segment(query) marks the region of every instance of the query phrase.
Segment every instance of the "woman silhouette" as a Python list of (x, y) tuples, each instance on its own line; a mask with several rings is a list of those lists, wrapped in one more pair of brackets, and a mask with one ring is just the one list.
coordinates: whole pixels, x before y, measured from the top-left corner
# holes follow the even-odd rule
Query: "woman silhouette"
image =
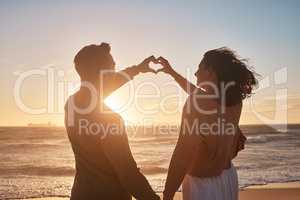
[(252, 89), (257, 83), (253, 72), (249, 70), (246, 64), (243, 60), (238, 59), (234, 52), (226, 48), (220, 48), (206, 52), (195, 75), (197, 78), (197, 86), (195, 86), (177, 73), (172, 68), (167, 60), (161, 57), (158, 60), (163, 67), (160, 71), (170, 74), (180, 85), (186, 91), (190, 94), (183, 109), (182, 115), (182, 119), (179, 138), (171, 160), (164, 192), (164, 200), (174, 199), (172, 198), (182, 182), (182, 191), (184, 200), (234, 200), (238, 199), (238, 179), (236, 170), (231, 161), (243, 147), (245, 139), (238, 126), (242, 108), (242, 100), (251, 95)]

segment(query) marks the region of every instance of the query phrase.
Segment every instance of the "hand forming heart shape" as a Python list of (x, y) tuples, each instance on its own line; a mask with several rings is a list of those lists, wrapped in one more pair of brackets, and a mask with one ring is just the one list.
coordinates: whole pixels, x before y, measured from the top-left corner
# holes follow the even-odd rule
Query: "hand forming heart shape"
[(158, 73), (159, 72), (171, 73), (173, 70), (171, 66), (168, 61), (164, 58), (162, 57), (156, 58), (153, 56), (149, 56), (151, 57), (146, 58), (142, 63), (138, 65), (141, 73), (142, 71), (143, 73), (148, 72)]
[(163, 69), (163, 65), (162, 67), (161, 62), (160, 64), (156, 58), (156, 61), (155, 62), (153, 61), (149, 63), (149, 67), (155, 71), (156, 73), (162, 70)]

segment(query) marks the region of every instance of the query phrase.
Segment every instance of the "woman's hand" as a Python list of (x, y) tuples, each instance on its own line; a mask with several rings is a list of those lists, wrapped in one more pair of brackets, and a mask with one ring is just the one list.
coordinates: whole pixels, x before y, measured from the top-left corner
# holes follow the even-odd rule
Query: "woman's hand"
[(150, 72), (157, 73), (157, 71), (154, 71), (156, 70), (150, 68), (149, 64), (151, 63), (149, 62), (157, 63), (158, 63), (158, 62), (154, 56), (149, 56), (151, 57), (146, 58), (143, 62), (138, 65), (137, 66), (139, 72), (143, 73)]
[(164, 72), (171, 75), (174, 74), (175, 71), (174, 70), (170, 64), (169, 64), (168, 60), (163, 57), (160, 57), (156, 60), (158, 61), (156, 62), (160, 64), (164, 67), (156, 71), (157, 73), (160, 72)]

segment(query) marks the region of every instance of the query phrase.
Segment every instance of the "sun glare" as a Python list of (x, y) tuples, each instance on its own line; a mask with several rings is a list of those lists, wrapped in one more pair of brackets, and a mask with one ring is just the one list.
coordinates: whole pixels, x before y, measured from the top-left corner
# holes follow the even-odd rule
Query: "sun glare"
[(107, 97), (109, 98), (105, 99), (105, 104), (110, 107), (113, 111), (118, 111), (119, 108), (120, 110), (121, 105), (120, 101), (119, 103), (117, 99), (111, 97)]

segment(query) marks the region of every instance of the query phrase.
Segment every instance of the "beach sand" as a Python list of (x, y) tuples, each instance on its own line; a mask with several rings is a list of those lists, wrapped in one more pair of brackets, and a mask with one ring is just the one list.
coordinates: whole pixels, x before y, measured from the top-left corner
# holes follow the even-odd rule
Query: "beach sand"
[[(280, 183), (275, 183), (264, 185), (251, 186), (244, 189), (240, 191), (239, 198), (241, 200), (269, 200), (267, 199), (274, 200), (300, 200), (300, 181), (296, 181), (298, 182)], [(29, 200), (66, 200), (69, 198), (52, 197), (48, 197), (46, 198), (34, 198)], [(181, 200), (181, 194), (182, 193), (178, 192), (175, 197), (174, 200)]]

